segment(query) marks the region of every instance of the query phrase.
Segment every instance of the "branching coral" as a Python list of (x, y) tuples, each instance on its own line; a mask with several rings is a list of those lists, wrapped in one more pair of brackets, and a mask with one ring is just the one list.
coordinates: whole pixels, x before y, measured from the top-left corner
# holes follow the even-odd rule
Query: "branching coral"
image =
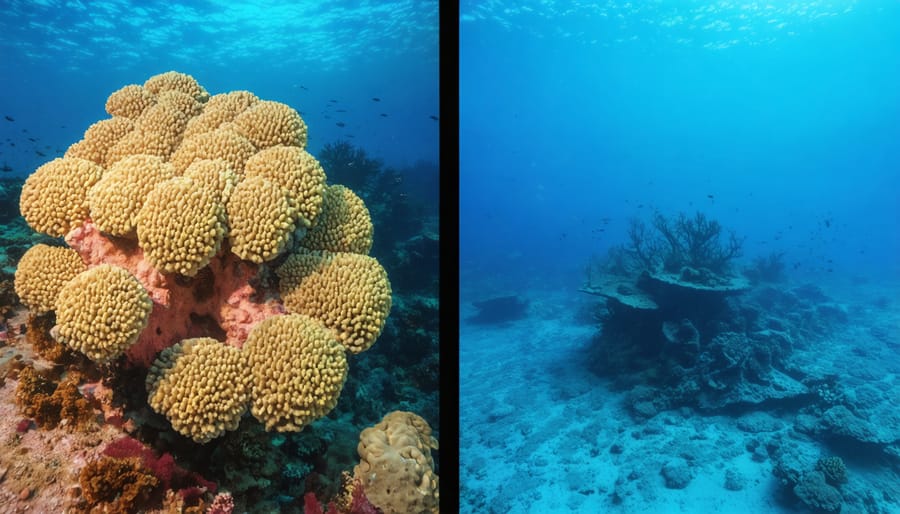
[(636, 218), (631, 220), (628, 231), (629, 245), (622, 248), (620, 257), (626, 254), (632, 262), (628, 267), (638, 266), (650, 272), (661, 271), (672, 273), (680, 273), (685, 267), (697, 270), (707, 270), (715, 274), (726, 274), (733, 259), (740, 257), (743, 240), (733, 232), (729, 233), (727, 243), (720, 240), (722, 228), (718, 221), (707, 218), (703, 213), (698, 212), (692, 217), (680, 212), (676, 218), (668, 218), (657, 211), (652, 218), (652, 228), (642, 220)]

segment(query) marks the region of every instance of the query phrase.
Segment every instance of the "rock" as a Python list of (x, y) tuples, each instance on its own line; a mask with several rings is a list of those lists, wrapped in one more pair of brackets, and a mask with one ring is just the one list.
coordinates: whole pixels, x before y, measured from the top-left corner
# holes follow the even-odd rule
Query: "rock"
[(661, 473), (665, 480), (665, 486), (670, 489), (683, 489), (689, 484), (693, 477), (687, 462), (682, 459), (678, 459), (667, 463), (663, 466)]
[(32, 488), (26, 487), (20, 492), (18, 497), (20, 501), (24, 501), (28, 500), (31, 496), (33, 492)]
[(836, 513), (840, 512), (843, 499), (840, 493), (837, 489), (826, 483), (824, 474), (818, 471), (814, 471), (805, 474), (793, 491), (801, 501), (814, 510), (824, 511), (830, 513)]
[(747, 479), (740, 473), (734, 469), (727, 469), (725, 476), (725, 483), (724, 485), (727, 490), (734, 491), (738, 491), (743, 489), (746, 483)]
[(782, 425), (780, 421), (765, 413), (761, 412), (755, 412), (745, 415), (738, 419), (737, 426), (740, 430), (750, 433), (773, 432), (781, 429)]

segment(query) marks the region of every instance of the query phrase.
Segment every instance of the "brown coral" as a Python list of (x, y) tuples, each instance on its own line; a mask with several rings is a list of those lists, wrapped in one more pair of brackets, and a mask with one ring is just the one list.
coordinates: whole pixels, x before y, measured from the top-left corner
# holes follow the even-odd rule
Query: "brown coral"
[(144, 503), (149, 499), (153, 491), (159, 484), (159, 480), (148, 470), (143, 468), (139, 458), (120, 459), (109, 457), (103, 457), (98, 460), (90, 462), (80, 471), (79, 480), (83, 497), (87, 504), (83, 512), (100, 512), (112, 514), (126, 514), (143, 511), (145, 507)]
[(30, 366), (26, 366), (19, 371), (19, 381), (16, 391), (16, 403), (25, 415), (34, 419), (41, 428), (54, 428), (63, 420), (67, 420), (72, 426), (83, 427), (94, 420), (93, 408), (77, 389), (77, 375), (71, 375), (57, 385), (50, 380), (40, 375)]

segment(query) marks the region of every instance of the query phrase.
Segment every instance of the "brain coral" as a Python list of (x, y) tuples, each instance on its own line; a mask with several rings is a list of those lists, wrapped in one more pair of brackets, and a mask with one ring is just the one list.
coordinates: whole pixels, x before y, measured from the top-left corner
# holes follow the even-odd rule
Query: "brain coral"
[(308, 315), (318, 320), (326, 327), (334, 331), (338, 340), (351, 352), (358, 353), (368, 349), (379, 335), (391, 308), (391, 288), (385, 271), (378, 261), (365, 255), (311, 251), (300, 251), (291, 255), (275, 272), (280, 280), (280, 291), (286, 305), (291, 311)]
[(139, 281), (125, 269), (107, 264), (103, 264), (83, 272), (68, 282), (59, 293), (56, 309), (58, 337), (64, 343), (98, 362), (109, 362), (118, 357), (134, 343), (146, 325), (153, 305), (146, 291)]
[(150, 369), (146, 381), (149, 394), (148, 401), (152, 408), (167, 417), (176, 431), (202, 444), (223, 434), (227, 430), (236, 430), (242, 416), (246, 411), (249, 398), (249, 377), (244, 360), (244, 354), (236, 348), (224, 345), (212, 338), (196, 338), (185, 340), (163, 351)]
[(352, 191), (344, 186), (333, 185), (326, 188), (324, 194), (322, 211), (315, 226), (311, 229), (304, 239), (303, 246), (310, 249), (367, 254), (372, 246), (373, 227), (369, 213), (363, 201)]
[(381, 422), (362, 431), (358, 448), (361, 461), (354, 469), (354, 477), (362, 482), (367, 498), (386, 514), (425, 513), (439, 513), (439, 477), (435, 474), (431, 450), (438, 448), (438, 442), (432, 435), (431, 428), (423, 418), (411, 412), (395, 411), (386, 415)]
[(306, 316), (294, 314), (272, 317), (264, 320), (250, 333), (244, 346), (252, 376), (251, 413), (265, 425), (267, 430), (286, 431), (299, 431), (306, 425), (330, 412), (336, 404), (347, 375), (347, 362), (343, 348), (334, 340), (333, 335), (314, 320)]
[(126, 366), (150, 368), (147, 385), (150, 405), (169, 418), (174, 429), (198, 441), (207, 441), (234, 427), (247, 409), (271, 430), (297, 430), (329, 412), (338, 400), (347, 372), (347, 352), (358, 353), (371, 346), (382, 330), (391, 305), (391, 287), (383, 267), (367, 254), (372, 243), (372, 223), (362, 199), (342, 186), (325, 187), (327, 171), (305, 149), (308, 129), (297, 111), (285, 104), (263, 100), (244, 90), (211, 96), (190, 75), (168, 72), (111, 93), (105, 105), (112, 118), (94, 123), (64, 157), (41, 166), (23, 186), (20, 207), (27, 222), (36, 230), (65, 239), (71, 250), (36, 247), (22, 258), (15, 286), (34, 310), (56, 310), (55, 338), (101, 363), (117, 360)]
[(78, 253), (70, 248), (54, 247), (43, 244), (38, 244), (27, 250), (20, 260), (15, 273), (14, 287), (17, 294), (25, 305), (36, 313), (41, 313), (55, 310), (58, 295), (62, 287), (85, 269), (85, 265)]

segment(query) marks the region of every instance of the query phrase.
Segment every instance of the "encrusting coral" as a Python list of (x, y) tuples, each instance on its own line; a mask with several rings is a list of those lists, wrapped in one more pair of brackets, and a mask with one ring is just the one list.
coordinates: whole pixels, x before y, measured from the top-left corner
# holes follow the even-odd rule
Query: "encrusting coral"
[(147, 380), (151, 406), (169, 419), (177, 432), (203, 443), (235, 427), (247, 409), (270, 429), (294, 432), (329, 412), (337, 402), (347, 374), (346, 350), (357, 354), (371, 346), (382, 330), (391, 307), (391, 288), (384, 267), (368, 255), (374, 229), (364, 201), (341, 185), (326, 186), (326, 171), (305, 149), (308, 128), (298, 112), (286, 104), (260, 99), (245, 90), (212, 96), (189, 75), (169, 71), (113, 92), (105, 104), (111, 118), (94, 123), (63, 157), (47, 163), (26, 180), (19, 207), (32, 229), (64, 239), (71, 249), (53, 250), (54, 258), (23, 262), (16, 277), (17, 290), (35, 310), (56, 311), (55, 338), (99, 363), (150, 368)]
[(153, 489), (159, 484), (159, 480), (148, 470), (142, 467), (140, 460), (136, 458), (121, 459), (103, 456), (101, 459), (88, 463), (81, 471), (79, 478), (83, 497), (86, 503), (83, 509), (76, 509), (81, 512), (104, 512), (112, 514), (125, 514), (140, 511), (142, 505), (149, 497)]

